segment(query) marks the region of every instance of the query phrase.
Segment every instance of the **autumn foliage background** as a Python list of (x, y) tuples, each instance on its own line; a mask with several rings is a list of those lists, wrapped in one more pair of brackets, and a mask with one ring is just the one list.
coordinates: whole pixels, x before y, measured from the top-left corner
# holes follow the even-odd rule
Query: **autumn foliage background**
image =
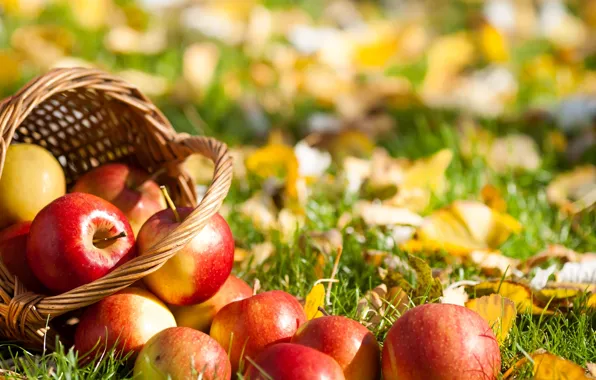
[[(504, 376), (547, 378), (573, 372), (585, 377), (596, 360), (596, 235), (596, 157), (596, 1), (520, 0), (395, 1), (251, 0), (186, 1), (175, 0), (0, 0), (0, 97), (9, 96), (35, 76), (56, 67), (92, 66), (118, 74), (152, 98), (179, 131), (218, 137), (230, 145), (235, 161), (235, 183), (222, 211), (236, 236), (236, 274), (264, 289), (284, 289), (304, 300), (317, 279), (337, 278), (316, 305), (361, 321), (382, 340), (390, 324), (408, 307), (426, 302), (455, 302), (477, 310), (494, 324), (501, 345)], [(211, 178), (210, 163), (196, 156), (186, 163), (201, 193)]]

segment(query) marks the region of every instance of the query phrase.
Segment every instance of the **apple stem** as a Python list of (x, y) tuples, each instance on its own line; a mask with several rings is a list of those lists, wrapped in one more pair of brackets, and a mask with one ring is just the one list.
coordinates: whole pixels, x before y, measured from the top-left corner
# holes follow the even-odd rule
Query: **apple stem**
[(179, 223), (181, 222), (181, 219), (176, 207), (169, 194), (165, 186), (161, 185), (160, 188), (165, 199), (169, 207), (173, 212), (175, 217), (176, 222)]
[(118, 239), (122, 238), (127, 237), (127, 235), (125, 231), (123, 231), (116, 235), (109, 237), (103, 238), (93, 239), (93, 244), (95, 244), (103, 242), (109, 242)]
[(155, 181), (155, 179), (166, 171), (166, 169), (165, 168), (161, 168), (157, 170), (144, 180), (137, 185), (133, 186), (136, 191), (140, 191), (140, 188), (146, 183), (150, 181)]
[(330, 316), (330, 315), (323, 307), (319, 306), (318, 309), (324, 316)]

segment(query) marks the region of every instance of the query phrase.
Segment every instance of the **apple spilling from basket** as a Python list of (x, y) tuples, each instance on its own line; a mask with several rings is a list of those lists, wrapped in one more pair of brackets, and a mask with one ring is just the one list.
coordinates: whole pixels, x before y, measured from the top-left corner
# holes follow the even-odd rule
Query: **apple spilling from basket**
[[(344, 316), (325, 316), (307, 321), (303, 307), (293, 295), (277, 290), (255, 294), (247, 283), (232, 275), (234, 241), (229, 226), (219, 214), (215, 214), (196, 237), (158, 270), (144, 278), (143, 284), (122, 290), (86, 308), (81, 315), (75, 331), (74, 342), (82, 360), (90, 360), (111, 347), (134, 360), (134, 373), (141, 379), (228, 379), (241, 372), (245, 379), (375, 379), (381, 376), (385, 379), (495, 379), (500, 368), (500, 354), (497, 341), (490, 327), (478, 314), (464, 307), (441, 304), (429, 304), (412, 308), (397, 319), (385, 337), (382, 352), (375, 336), (363, 325)], [(30, 290), (45, 294), (59, 294), (101, 278), (132, 258), (150, 253), (152, 246), (170, 234), (191, 212), (191, 208), (177, 208), (148, 174), (139, 169), (116, 163), (100, 166), (81, 176), (67, 195), (64, 174), (58, 161), (44, 148), (27, 144), (15, 144), (8, 148), (0, 184), (0, 256), (7, 268)]]

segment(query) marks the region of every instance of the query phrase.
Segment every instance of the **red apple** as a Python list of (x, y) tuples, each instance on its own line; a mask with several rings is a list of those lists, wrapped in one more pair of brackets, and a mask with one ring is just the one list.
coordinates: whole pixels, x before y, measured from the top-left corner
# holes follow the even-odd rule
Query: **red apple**
[(219, 310), (220, 310), (229, 303), (251, 297), (253, 292), (251, 287), (244, 281), (232, 275), (231, 274), (222, 286), (212, 298), (200, 304), (187, 306), (172, 306), (171, 309), (176, 319), (178, 326), (190, 327), (208, 333), (213, 319)]
[(140, 380), (150, 380), (164, 378), (175, 380), (195, 379), (212, 380), (229, 380), (231, 376), (231, 365), (226, 353), (220, 345), (208, 335), (194, 329), (185, 327), (172, 327), (164, 330), (153, 336), (144, 346), (136, 360), (134, 368), (134, 378)]
[(81, 193), (71, 193), (58, 198), (40, 211), (31, 224), (27, 245), (27, 260), (36, 277), (49, 289), (56, 292), (65, 292), (100, 278), (119, 265), (133, 257), (135, 253), (133, 232), (126, 218), (120, 210), (108, 202), (93, 195)]
[(150, 178), (149, 174), (138, 168), (119, 163), (110, 163), (98, 167), (88, 172), (79, 178), (71, 191), (93, 194), (111, 203), (120, 209), (127, 218), (135, 234), (137, 235), (144, 222), (157, 212), (164, 209), (166, 205), (158, 185)]
[(82, 356), (90, 352), (90, 358), (106, 350), (115, 347), (119, 354), (126, 354), (130, 352), (139, 353), (147, 341), (160, 331), (176, 326), (175, 319), (165, 304), (148, 291), (138, 288), (129, 287), (105, 298), (87, 308), (81, 317), (75, 333), (75, 347)]
[(10, 273), (17, 277), (20, 282), (24, 284), (27, 289), (34, 292), (43, 294), (48, 291), (35, 276), (28, 264), (26, 254), (27, 240), (31, 224), (31, 222), (22, 222), (13, 225), (1, 231), (0, 232), (0, 258)]
[(269, 346), (254, 359), (254, 365), (249, 364), (244, 379), (247, 380), (283, 380), (287, 379), (298, 380), (340, 380), (344, 379), (344, 374), (339, 364), (331, 357), (314, 349), (301, 345), (286, 343), (280, 343)]
[[(227, 279), (232, 270), (234, 253), (234, 242), (231, 231), (227, 223), (219, 214), (215, 214), (197, 236), (171, 258), (159, 269), (144, 278), (145, 283), (149, 289), (164, 301), (173, 305), (190, 305), (203, 302), (214, 296)], [(174, 210), (168, 209), (158, 212), (147, 221), (139, 233), (137, 240), (140, 255), (147, 254), (149, 249), (155, 244), (170, 234), (194, 209), (187, 207)]]
[(255, 357), (267, 346), (274, 343), (289, 342), (300, 325), (306, 321), (306, 317), (303, 308), (294, 297), (286, 292), (276, 290), (262, 293), (249, 298), (228, 304), (216, 314), (211, 327), (210, 334), (229, 353), (233, 371), (237, 372), (241, 367), (244, 356)]
[(426, 304), (409, 310), (395, 322), (389, 331), (384, 343), (382, 358), (382, 371), (385, 380), (432, 379), (456, 379), (460, 380), (483, 379), (496, 379), (501, 365), (499, 346), (494, 334), (487, 322), (475, 312), (459, 305), (443, 304)]
[(292, 339), (292, 343), (304, 345), (313, 348), (330, 356), (336, 360), (342, 368), (345, 378), (349, 380), (370, 379), (377, 379), (380, 375), (380, 348), (375, 336), (365, 327), (354, 320), (341, 316), (325, 316), (308, 321), (300, 327)]

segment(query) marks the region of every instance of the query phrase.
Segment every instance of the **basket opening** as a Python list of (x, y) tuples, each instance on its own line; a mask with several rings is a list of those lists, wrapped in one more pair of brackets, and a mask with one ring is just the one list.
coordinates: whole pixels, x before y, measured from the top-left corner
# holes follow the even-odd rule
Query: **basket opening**
[(34, 109), (17, 128), (13, 137), (13, 141), (37, 144), (49, 150), (58, 160), (63, 167), (69, 184), (86, 172), (102, 164), (115, 161), (128, 161), (136, 164), (135, 148), (144, 144), (144, 134), (146, 121), (131, 107), (111, 97), (103, 92), (90, 89), (79, 89), (58, 93), (48, 98)]

